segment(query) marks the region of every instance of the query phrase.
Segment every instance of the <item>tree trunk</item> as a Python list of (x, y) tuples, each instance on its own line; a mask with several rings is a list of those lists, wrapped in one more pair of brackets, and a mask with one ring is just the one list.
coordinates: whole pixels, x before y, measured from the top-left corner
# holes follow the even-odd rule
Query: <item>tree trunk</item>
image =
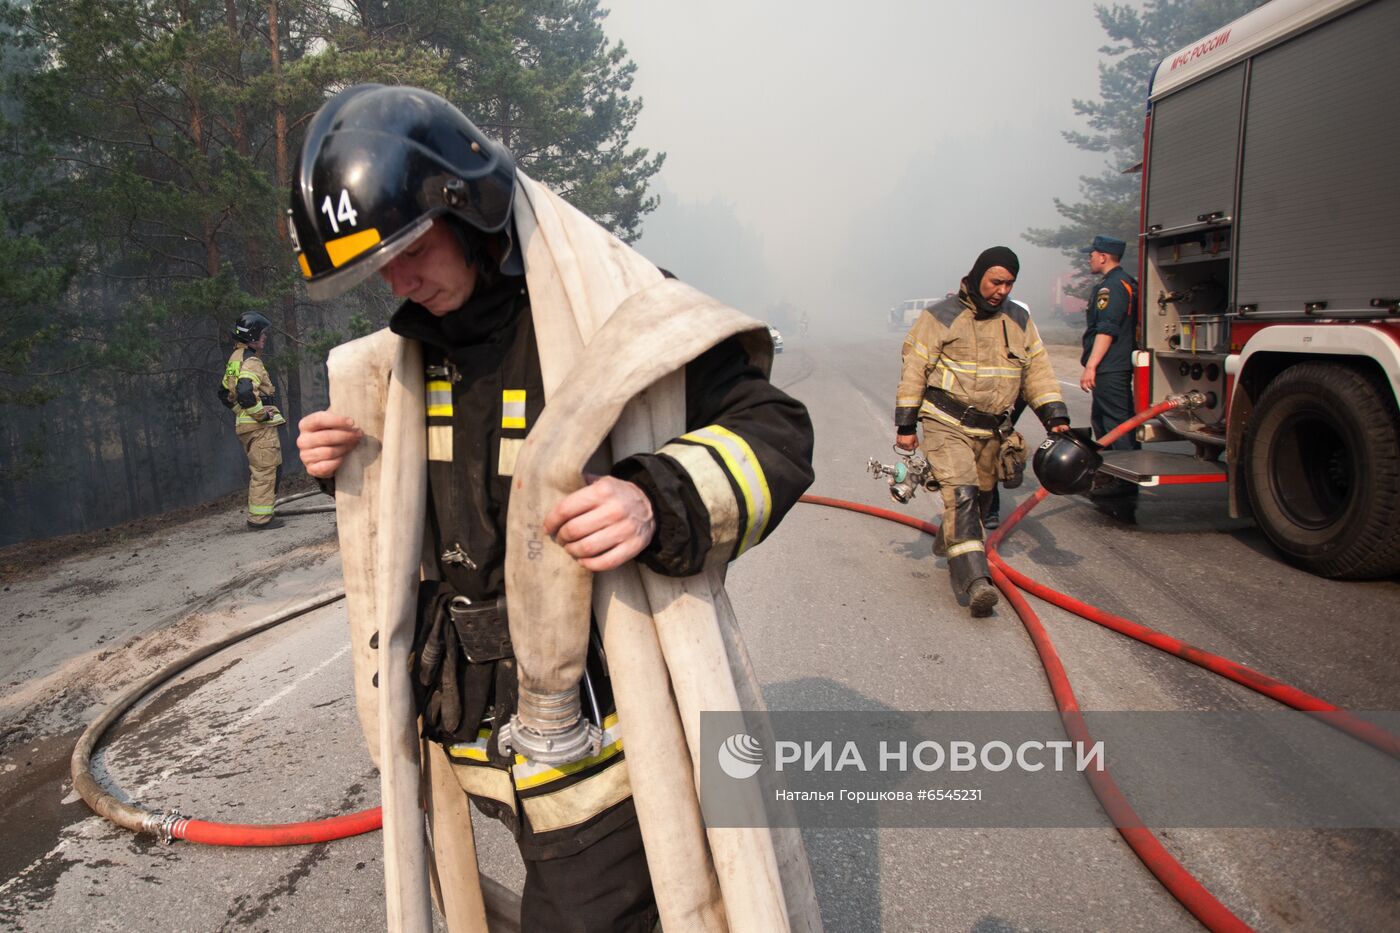
[[(270, 61), (276, 99), (274, 115), (276, 181), (277, 190), (285, 193), (290, 191), (290, 178), (287, 137), (288, 133), (286, 110), (280, 95), (282, 74), (278, 16), (280, 0), (268, 0), (268, 25)], [(285, 381), (285, 417), (293, 427), (302, 417), (302, 397), (299, 362), (288, 366), (282, 376)], [(301, 343), (297, 307), (294, 294), (290, 290), (283, 296), (281, 317), (288, 340), (296, 352), (294, 358), (299, 360)], [(285, 212), (279, 211), (276, 220), (278, 236), (285, 249), (285, 254), (292, 254)]]

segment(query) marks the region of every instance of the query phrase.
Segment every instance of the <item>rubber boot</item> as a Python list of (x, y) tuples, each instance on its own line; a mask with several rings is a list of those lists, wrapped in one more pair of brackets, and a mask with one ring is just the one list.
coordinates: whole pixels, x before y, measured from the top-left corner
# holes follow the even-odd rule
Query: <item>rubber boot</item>
[(1000, 594), (989, 578), (985, 577), (979, 577), (972, 582), (967, 591), (969, 599), (968, 604), (971, 616), (975, 618), (983, 618), (991, 615), (1000, 598)]

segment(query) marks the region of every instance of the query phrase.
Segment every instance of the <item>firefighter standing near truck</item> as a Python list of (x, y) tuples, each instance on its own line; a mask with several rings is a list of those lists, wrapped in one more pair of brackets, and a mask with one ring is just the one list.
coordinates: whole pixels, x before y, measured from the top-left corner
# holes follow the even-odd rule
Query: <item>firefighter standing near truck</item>
[[(1119, 265), (1126, 246), (1124, 240), (1096, 235), (1091, 245), (1081, 251), (1089, 254), (1090, 270), (1101, 278), (1091, 294), (1083, 339), (1081, 389), (1092, 392), (1091, 423), (1096, 439), (1134, 416), (1131, 384), (1138, 283)], [(1109, 449), (1122, 450), (1140, 449), (1140, 444), (1130, 432), (1109, 445)]]
[(1010, 417), (1017, 399), (1022, 397), (1049, 431), (1068, 430), (1069, 415), (1036, 328), (1025, 309), (1008, 300), (1020, 266), (1016, 254), (1007, 247), (991, 247), (981, 253), (957, 292), (923, 310), (906, 337), (902, 349), (903, 368), (896, 401), (896, 446), (910, 452), (917, 444), (916, 426), (922, 424), (924, 449), (944, 502), (943, 520), (933, 546), (935, 555), (947, 557), (952, 589), (960, 601), (965, 597), (972, 617), (989, 616), (1000, 598), (990, 579), (985, 550), (982, 512), (999, 480), (1016, 486), (1025, 465), (1026, 448)]
[(246, 453), (250, 471), (247, 526), (249, 530), (265, 530), (281, 526), (283, 522), (274, 516), (278, 472), (282, 459), (278, 427), (286, 422), (277, 406), (271, 405), (276, 393), (267, 369), (258, 354), (265, 348), (271, 324), (267, 318), (256, 312), (246, 312), (239, 317), (232, 331), (236, 346), (227, 362), (219, 394), (225, 405), (235, 413), (235, 431)]

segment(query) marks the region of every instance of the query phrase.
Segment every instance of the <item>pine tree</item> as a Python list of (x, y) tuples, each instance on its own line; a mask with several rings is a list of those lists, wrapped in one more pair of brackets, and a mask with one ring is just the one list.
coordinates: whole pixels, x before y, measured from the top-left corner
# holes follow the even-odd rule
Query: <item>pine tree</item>
[(1074, 100), (1075, 112), (1086, 119), (1090, 132), (1068, 131), (1062, 135), (1076, 148), (1106, 154), (1106, 167), (1099, 175), (1080, 177), (1081, 201), (1071, 203), (1055, 198), (1056, 210), (1069, 222), (1057, 228), (1030, 228), (1023, 236), (1035, 245), (1062, 250), (1083, 276), (1087, 276), (1087, 258), (1078, 251), (1100, 234), (1118, 237), (1130, 245), (1123, 262), (1128, 269), (1136, 269), (1141, 176), (1133, 169), (1141, 163), (1144, 123), (1149, 81), (1158, 62), (1177, 49), (1208, 34), (1259, 6), (1265, 0), (1148, 0), (1141, 9), (1129, 5), (1095, 6), (1096, 16), (1111, 42), (1099, 50), (1108, 59), (1099, 65), (1099, 101)]

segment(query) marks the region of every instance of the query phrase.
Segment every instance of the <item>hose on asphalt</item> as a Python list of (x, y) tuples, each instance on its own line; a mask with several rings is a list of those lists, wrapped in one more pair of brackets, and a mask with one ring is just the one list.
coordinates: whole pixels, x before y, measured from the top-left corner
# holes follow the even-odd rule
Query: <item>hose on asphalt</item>
[(336, 511), (333, 498), (329, 503), (289, 509), (281, 509), (284, 504), (314, 496), (326, 495), (320, 488), (313, 490), (301, 492), (275, 499), (274, 506), (277, 515), (296, 515), (311, 514)]
[(133, 832), (150, 834), (166, 842), (177, 839), (212, 845), (243, 846), (278, 846), (325, 842), (378, 829), (380, 825), (379, 807), (320, 820), (278, 824), (234, 824), (190, 819), (174, 812), (153, 811), (120, 799), (104, 789), (91, 774), (91, 755), (102, 737), (129, 709), (160, 685), (197, 662), (251, 636), (344, 598), (343, 586), (307, 598), (222, 639), (206, 644), (166, 665), (116, 699), (82, 733), (72, 753), (70, 765), (74, 788), (95, 813)]
[[(1255, 670), (1061, 594), (1015, 570), (998, 554), (996, 547), (1048, 493), (1042, 487), (1020, 504), (986, 543), (993, 580), (1021, 619), (1041, 660), (1065, 729), (1072, 741), (1089, 744), (1091, 740), (1077, 700), (1049, 634), (1021, 591), (1029, 592), (1086, 619), (1191, 662), (1282, 703), (1315, 714), (1318, 719), (1396, 757), (1400, 757), (1400, 738), (1355, 716), (1330, 703)], [(1153, 875), (1205, 927), (1213, 931), (1247, 931), (1251, 929), (1218, 900), (1170, 854), (1155, 835), (1145, 827), (1106, 769), (1085, 771), (1093, 792), (1125, 841)], [(800, 501), (867, 514), (909, 526), (931, 535), (938, 534), (938, 525), (886, 509), (822, 496), (804, 495)], [(1102, 437), (1098, 442), (1104, 447), (1137, 426), (1181, 404), (1173, 399), (1153, 406)]]
[[(1400, 738), (1324, 700), (1242, 665), (1062, 594), (1017, 571), (1000, 556), (996, 546), (1048, 495), (1042, 487), (1020, 504), (987, 542), (993, 579), (1023, 623), (1042, 662), (1067, 734), (1076, 742), (1091, 743), (1080, 708), (1052, 640), (1022, 590), (1087, 619), (1204, 668), (1294, 708), (1317, 714), (1320, 720), (1399, 758)], [(325, 819), (283, 824), (234, 824), (188, 819), (176, 813), (154, 812), (120, 800), (102, 789), (92, 776), (90, 757), (105, 732), (145, 695), (181, 671), (232, 644), (345, 597), (343, 587), (310, 598), (168, 664), (117, 699), (82, 733), (70, 761), (75, 789), (94, 812), (131, 831), (204, 844), (238, 846), (278, 846), (331, 841), (381, 828), (381, 812), (379, 807)], [(1245, 931), (1251, 929), (1223, 905), (1167, 851), (1155, 835), (1145, 827), (1105, 768), (1086, 772), (1091, 788), (1127, 844), (1168, 891), (1209, 929), (1216, 931)], [(937, 535), (938, 525), (886, 509), (823, 496), (803, 495), (802, 502), (868, 514)], [(1099, 440), (1103, 446), (1177, 404), (1165, 401), (1132, 418)], [(278, 499), (278, 504), (319, 494), (319, 490)], [(306, 511), (329, 511), (333, 505)]]

